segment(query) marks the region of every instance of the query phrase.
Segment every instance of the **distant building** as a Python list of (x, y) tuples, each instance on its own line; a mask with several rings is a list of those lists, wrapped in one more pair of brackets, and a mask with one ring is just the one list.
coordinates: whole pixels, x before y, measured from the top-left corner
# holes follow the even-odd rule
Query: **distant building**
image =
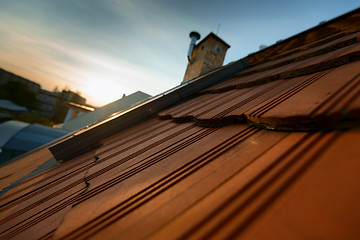
[(30, 90), (36, 94), (40, 91), (41, 87), (40, 84), (34, 82), (29, 80), (22, 77), (6, 71), (2, 69), (0, 69), (0, 85), (3, 85), (9, 81), (15, 81), (20, 82), (28, 86)]
[(65, 121), (63, 127), (66, 130), (73, 131), (83, 127), (101, 120), (115, 113), (123, 110), (133, 105), (152, 96), (140, 91), (134, 93), (127, 96), (124, 95), (121, 99), (118, 100), (96, 109), (94, 111), (90, 111), (81, 115), (76, 118)]
[(69, 90), (64, 90), (59, 94), (54, 107), (54, 113), (53, 120), (58, 123), (60, 123), (64, 122), (67, 113), (70, 107), (68, 104), (70, 102), (82, 105), (85, 105), (86, 101), (86, 99), (81, 96), (77, 93), (73, 92)]
[(54, 117), (55, 105), (60, 94), (59, 93), (47, 91), (43, 89), (40, 89), (39, 93), (36, 96), (37, 100), (36, 113), (41, 116), (51, 119)]
[(3, 85), (10, 81), (20, 82), (28, 86), (29, 90), (36, 95), (36, 102), (34, 108), (31, 112), (38, 115), (52, 120), (58, 123), (62, 123), (64, 120), (69, 109), (68, 103), (71, 102), (82, 105), (85, 105), (86, 99), (79, 94), (69, 90), (64, 90), (61, 92), (52, 92), (45, 90), (41, 88), (40, 84), (31, 81), (4, 70), (0, 68), (0, 85)]
[(95, 108), (87, 105), (82, 105), (70, 102), (68, 102), (69, 107), (70, 107), (65, 118), (64, 123), (65, 123), (75, 118), (77, 118), (89, 112), (91, 112), (95, 110)]

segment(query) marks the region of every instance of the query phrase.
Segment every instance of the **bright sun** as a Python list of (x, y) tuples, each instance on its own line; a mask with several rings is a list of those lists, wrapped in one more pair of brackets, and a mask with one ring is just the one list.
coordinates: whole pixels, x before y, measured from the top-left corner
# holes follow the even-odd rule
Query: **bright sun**
[(159, 77), (153, 78), (153, 76), (144, 70), (128, 63), (103, 59), (101, 57), (93, 58), (87, 58), (88, 68), (83, 68), (80, 72), (77, 68), (76, 74), (80, 87), (79, 91), (87, 98), (87, 102), (96, 106), (102, 106), (104, 105), (122, 98), (124, 93), (128, 95), (137, 91), (143, 91), (147, 92), (146, 88), (149, 83), (154, 83), (150, 86), (156, 86), (160, 84), (153, 84), (167, 82)]
[(112, 76), (102, 75), (101, 77), (93, 73), (89, 73), (83, 80), (82, 84), (83, 88), (80, 90), (85, 97), (87, 97), (87, 101), (88, 103), (99, 107), (107, 104), (121, 98), (126, 89), (122, 87), (112, 79)]

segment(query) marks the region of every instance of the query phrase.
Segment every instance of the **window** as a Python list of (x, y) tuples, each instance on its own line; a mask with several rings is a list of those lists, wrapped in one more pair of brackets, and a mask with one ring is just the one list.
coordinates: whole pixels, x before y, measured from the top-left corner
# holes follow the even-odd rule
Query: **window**
[(220, 46), (216, 45), (215, 50), (216, 52), (221, 53), (222, 50)]

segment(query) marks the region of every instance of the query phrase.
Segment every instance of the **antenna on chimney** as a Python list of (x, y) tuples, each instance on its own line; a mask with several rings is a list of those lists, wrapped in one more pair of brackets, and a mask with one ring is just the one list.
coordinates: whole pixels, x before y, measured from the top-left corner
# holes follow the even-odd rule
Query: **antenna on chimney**
[(191, 32), (189, 36), (190, 36), (191, 40), (188, 53), (187, 58), (189, 63), (192, 63), (192, 54), (196, 41), (200, 39), (200, 34), (198, 32), (192, 31), (194, 32)]
[(219, 23), (217, 29), (216, 34), (218, 34), (221, 24), (222, 23)]

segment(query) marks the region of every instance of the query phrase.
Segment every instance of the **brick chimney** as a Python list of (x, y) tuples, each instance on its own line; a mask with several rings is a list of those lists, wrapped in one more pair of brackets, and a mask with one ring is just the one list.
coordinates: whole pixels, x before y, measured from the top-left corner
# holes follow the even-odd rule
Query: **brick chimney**
[(191, 32), (190, 35), (191, 41), (187, 58), (188, 58), (188, 63), (183, 82), (190, 80), (202, 74), (210, 71), (214, 69), (222, 66), (225, 56), (227, 50), (230, 46), (225, 42), (213, 33), (211, 33), (202, 40), (197, 44), (195, 45), (196, 40), (200, 39), (200, 35), (196, 32)]

